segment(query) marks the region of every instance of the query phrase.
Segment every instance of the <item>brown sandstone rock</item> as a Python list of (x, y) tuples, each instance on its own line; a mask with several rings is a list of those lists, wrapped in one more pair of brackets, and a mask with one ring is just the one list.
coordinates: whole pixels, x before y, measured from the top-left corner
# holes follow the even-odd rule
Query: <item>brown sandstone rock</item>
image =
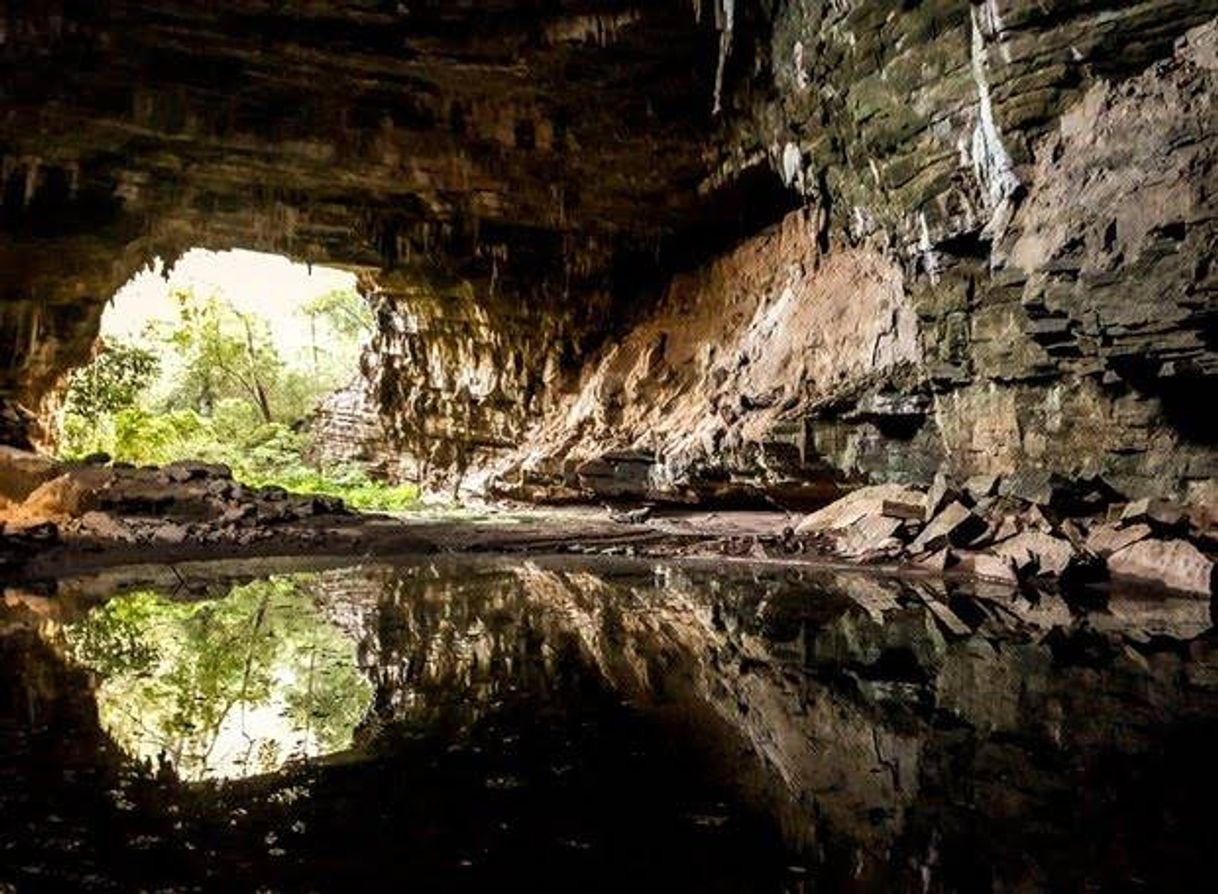
[(797, 534), (819, 533), (847, 528), (867, 516), (883, 516), (885, 503), (913, 504), (921, 501), (922, 493), (901, 485), (886, 484), (859, 488), (826, 507), (804, 518), (795, 529)]
[(1159, 583), (1171, 589), (1206, 597), (1214, 594), (1215, 570), (1214, 563), (1191, 544), (1182, 540), (1160, 540), (1144, 539), (1110, 555), (1107, 562), (1111, 574)]
[(1135, 524), (1122, 527), (1109, 523), (1096, 526), (1091, 532), (1087, 541), (1087, 547), (1098, 556), (1106, 558), (1112, 554), (1151, 536), (1151, 528), (1145, 524)]
[(959, 566), (962, 570), (984, 579), (1014, 584), (1019, 580), (1015, 563), (1009, 556), (982, 552), (966, 552), (959, 554)]
[(6, 446), (0, 445), (0, 496), (14, 503), (20, 503), (42, 484), (60, 474), (62, 464), (51, 458), (43, 455)]
[(846, 557), (859, 558), (870, 557), (879, 552), (900, 550), (900, 543), (893, 537), (902, 524), (900, 519), (879, 515), (869, 515), (855, 521), (847, 527), (836, 531), (836, 548), (839, 554)]
[(994, 547), (993, 551), (996, 555), (1008, 560), (1020, 571), (1035, 570), (1038, 574), (1060, 576), (1067, 570), (1078, 553), (1070, 542), (1038, 531), (1026, 531)]
[(932, 519), (909, 547), (910, 553), (916, 555), (931, 551), (936, 551), (950, 544), (963, 544), (974, 538), (985, 529), (985, 523), (962, 503), (953, 502)]

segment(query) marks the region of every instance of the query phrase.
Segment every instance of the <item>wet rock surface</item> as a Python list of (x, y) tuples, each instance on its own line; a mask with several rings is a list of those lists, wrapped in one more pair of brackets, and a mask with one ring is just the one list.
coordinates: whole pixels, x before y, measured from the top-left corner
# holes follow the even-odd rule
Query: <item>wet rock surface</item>
[[(909, 890), (1108, 888), (1136, 876), (1152, 889), (1192, 889), (1206, 871), (1212, 845), (1210, 759), (1215, 744), (1218, 678), (1209, 605), (1145, 593), (1074, 611), (989, 585), (905, 580), (867, 574), (741, 566), (734, 571), (694, 564), (464, 559), (308, 569), (283, 566), (268, 580), (253, 567), (193, 565), (61, 580), (37, 593), (9, 588), (0, 609), (0, 837), (7, 856), (0, 880), (14, 884), (98, 887), (395, 885), (432, 890), (512, 883), (532, 888), (703, 885), (733, 890), (799, 886)], [(199, 650), (239, 651), (233, 673), (258, 681), (273, 662), (302, 662), (324, 645), (326, 665), (281, 723), (261, 724), (262, 704), (300, 694), (290, 674), (245, 690), (220, 726), (174, 724), (176, 704), (205, 715), (228, 692), (221, 684), (181, 703), (175, 695), (197, 678), (174, 673)], [(106, 648), (117, 617), (161, 631), (157, 659)], [(119, 706), (145, 698), (144, 724), (128, 723)], [(245, 732), (236, 742), (210, 740), (230, 725)]]

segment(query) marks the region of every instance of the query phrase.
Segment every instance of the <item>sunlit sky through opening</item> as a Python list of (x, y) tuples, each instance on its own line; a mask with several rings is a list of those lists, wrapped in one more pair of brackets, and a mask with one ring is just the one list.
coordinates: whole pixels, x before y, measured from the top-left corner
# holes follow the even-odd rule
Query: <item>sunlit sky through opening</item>
[(354, 274), (334, 269), (295, 263), (284, 257), (241, 250), (222, 252), (193, 249), (176, 262), (165, 277), (163, 264), (159, 260), (150, 268), (140, 273), (117, 293), (103, 316), (101, 330), (103, 337), (131, 340), (140, 338), (150, 323), (159, 321), (171, 323), (177, 319), (177, 306), (173, 297), (174, 290), (191, 289), (199, 296), (215, 295), (228, 301), (238, 311), (255, 312), (270, 322), (276, 346), (285, 357), (307, 349), (311, 343), (309, 319), (298, 311), (305, 304), (331, 291), (353, 289), (357, 280)]

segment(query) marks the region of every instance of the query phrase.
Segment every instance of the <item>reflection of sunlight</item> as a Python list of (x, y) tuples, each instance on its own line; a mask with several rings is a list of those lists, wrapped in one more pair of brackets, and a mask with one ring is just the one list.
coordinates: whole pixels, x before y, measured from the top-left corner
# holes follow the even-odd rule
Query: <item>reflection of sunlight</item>
[(74, 658), (98, 675), (96, 697), (101, 727), (132, 758), (156, 768), (169, 767), (183, 781), (242, 778), (275, 771), (291, 760), (314, 758), (351, 748), (355, 728), (371, 705), (371, 688), (357, 667), (354, 643), (323, 616), (314, 603), (290, 578), (277, 578), (236, 588), (224, 599), (181, 604), (144, 592), (116, 598), (64, 631)]

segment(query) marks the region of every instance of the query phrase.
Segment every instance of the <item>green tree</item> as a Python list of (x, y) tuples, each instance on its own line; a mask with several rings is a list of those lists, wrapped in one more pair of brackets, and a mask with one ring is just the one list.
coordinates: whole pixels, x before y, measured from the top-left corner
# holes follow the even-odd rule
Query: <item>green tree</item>
[(337, 289), (326, 293), (305, 304), (302, 308), (302, 312), (311, 318), (324, 320), (334, 332), (351, 341), (363, 342), (371, 335), (375, 322), (371, 307), (366, 299), (354, 290)]
[(65, 396), (63, 420), (61, 424), (65, 454), (76, 456), (106, 449), (113, 434), (113, 416), (134, 407), (143, 393), (155, 379), (160, 370), (160, 361), (155, 353), (139, 346), (115, 340), (104, 343), (93, 361), (78, 371), (72, 378)]
[(247, 398), (257, 409), (263, 422), (268, 423), (275, 421), (271, 400), (272, 390), (283, 374), (284, 365), (276, 349), (266, 320), (237, 310), (228, 302), (216, 296), (201, 298), (189, 290), (175, 292), (180, 307), (178, 326), (168, 334), (168, 343), (179, 352), (185, 364), (185, 371), (176, 396), (204, 415), (210, 415), (217, 400), (227, 397), (240, 396)]
[(134, 406), (141, 393), (155, 378), (160, 368), (159, 358), (152, 352), (144, 348), (117, 340), (104, 343), (93, 361), (78, 371), (72, 378), (65, 400), (65, 411), (81, 416), (92, 417), (115, 413)]

